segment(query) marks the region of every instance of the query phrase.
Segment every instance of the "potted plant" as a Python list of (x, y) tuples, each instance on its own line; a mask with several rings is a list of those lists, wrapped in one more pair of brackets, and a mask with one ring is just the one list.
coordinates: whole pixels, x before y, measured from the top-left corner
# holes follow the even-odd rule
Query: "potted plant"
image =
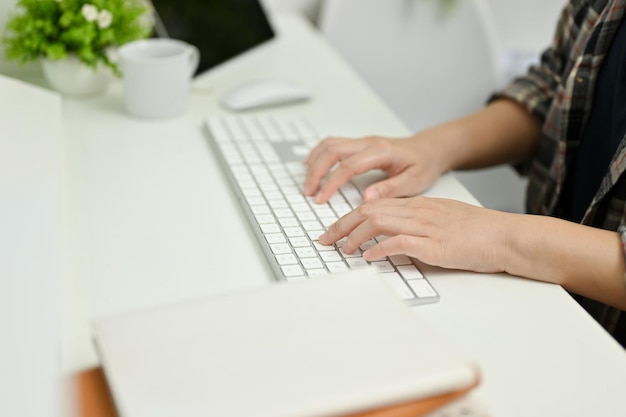
[(91, 94), (104, 90), (113, 75), (121, 75), (114, 56), (116, 48), (128, 42), (150, 36), (152, 27), (151, 8), (145, 0), (17, 0), (15, 13), (8, 20), (2, 40), (4, 45), (6, 58), (23, 63), (41, 59), (45, 75), (52, 87), (65, 94)]

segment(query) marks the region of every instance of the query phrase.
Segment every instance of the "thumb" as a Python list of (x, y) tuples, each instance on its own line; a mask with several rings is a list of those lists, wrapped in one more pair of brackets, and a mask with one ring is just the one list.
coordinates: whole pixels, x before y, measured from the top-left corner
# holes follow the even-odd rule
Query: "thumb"
[(365, 201), (368, 201), (383, 198), (405, 197), (414, 195), (419, 192), (423, 191), (424, 187), (423, 181), (411, 176), (406, 172), (405, 172), (396, 176), (385, 179), (371, 185), (364, 190), (363, 195)]

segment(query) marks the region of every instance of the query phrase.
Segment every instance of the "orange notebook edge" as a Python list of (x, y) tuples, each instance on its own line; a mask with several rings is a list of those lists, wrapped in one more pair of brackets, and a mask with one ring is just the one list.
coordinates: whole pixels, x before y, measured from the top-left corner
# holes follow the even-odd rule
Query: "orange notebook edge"
[[(98, 367), (82, 371), (76, 375), (75, 380), (77, 387), (77, 417), (118, 417), (115, 406), (102, 369)], [(365, 411), (345, 416), (346, 417), (418, 417), (423, 416), (449, 403), (466, 395), (480, 383), (480, 373), (476, 369), (476, 377), (473, 383), (467, 387), (448, 393), (401, 404), (395, 404), (378, 409)]]
[(75, 400), (77, 403), (75, 408), (77, 412), (77, 417), (118, 417), (114, 402), (107, 383), (105, 375), (101, 367), (86, 370), (79, 373), (75, 376), (75, 383), (77, 387)]
[(419, 417), (424, 416), (452, 402), (465, 396), (480, 384), (481, 375), (477, 368), (475, 370), (475, 379), (470, 385), (450, 392), (399, 404), (395, 404), (383, 407), (378, 409), (365, 411), (344, 416), (345, 417)]

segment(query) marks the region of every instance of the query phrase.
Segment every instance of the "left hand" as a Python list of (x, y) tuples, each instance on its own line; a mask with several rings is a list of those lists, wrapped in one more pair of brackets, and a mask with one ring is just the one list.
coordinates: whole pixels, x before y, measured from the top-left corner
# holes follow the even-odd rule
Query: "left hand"
[(403, 254), (413, 257), (427, 264), (447, 268), (483, 272), (504, 272), (507, 240), (507, 226), (515, 215), (479, 207), (453, 200), (417, 196), (419, 197), (371, 200), (366, 202), (334, 223), (319, 239), (321, 244), (331, 244), (342, 238), (348, 236), (342, 250), (351, 254), (363, 243), (376, 236), (383, 235), (389, 237), (363, 253), (364, 259), (371, 261), (392, 255)]

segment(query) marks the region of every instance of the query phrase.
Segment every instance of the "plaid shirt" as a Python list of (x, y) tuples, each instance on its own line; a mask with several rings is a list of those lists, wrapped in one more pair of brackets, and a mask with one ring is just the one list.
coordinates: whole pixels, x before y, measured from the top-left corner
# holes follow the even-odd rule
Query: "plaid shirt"
[[(528, 174), (527, 209), (529, 213), (560, 216), (563, 210), (559, 205), (565, 179), (578, 148), (584, 127), (589, 118), (595, 85), (601, 65), (623, 16), (626, 0), (570, 0), (562, 12), (552, 44), (542, 55), (540, 63), (530, 68), (527, 74), (496, 94), (494, 98), (506, 97), (519, 103), (542, 122), (542, 133), (536, 153), (530, 162)], [(582, 219), (583, 224), (621, 233), (626, 258), (626, 176), (622, 175), (626, 169), (626, 138), (622, 138), (615, 154), (596, 194)], [(621, 312), (583, 298), (581, 304), (612, 333)]]

